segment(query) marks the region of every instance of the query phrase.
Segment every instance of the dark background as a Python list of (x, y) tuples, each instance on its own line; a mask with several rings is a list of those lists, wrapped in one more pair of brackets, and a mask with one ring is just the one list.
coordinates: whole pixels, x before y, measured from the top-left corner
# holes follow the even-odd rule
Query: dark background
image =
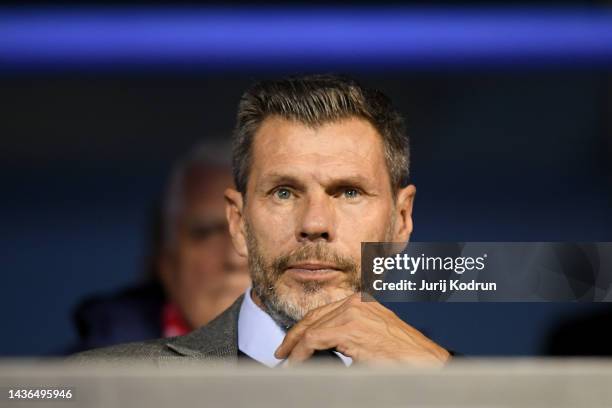
[[(250, 68), (246, 66), (228, 70), (129, 69), (106, 71), (52, 70), (2, 72), (0, 76), (0, 213), (1, 317), (0, 356), (57, 354), (75, 338), (70, 312), (77, 302), (90, 293), (113, 291), (142, 277), (147, 253), (149, 223), (171, 165), (182, 154), (201, 141), (226, 141), (230, 134), (240, 93), (256, 79), (312, 70)], [(412, 178), (417, 187), (413, 241), (612, 241), (612, 70), (601, 64), (595, 67), (554, 65), (542, 67), (437, 69), (329, 67), (323, 71), (341, 71), (387, 93), (407, 118), (412, 148)], [(585, 304), (488, 303), (480, 304), (391, 304), (396, 313), (446, 346), (470, 355), (530, 355), (543, 353), (548, 331), (564, 318), (587, 313), (602, 306)]]

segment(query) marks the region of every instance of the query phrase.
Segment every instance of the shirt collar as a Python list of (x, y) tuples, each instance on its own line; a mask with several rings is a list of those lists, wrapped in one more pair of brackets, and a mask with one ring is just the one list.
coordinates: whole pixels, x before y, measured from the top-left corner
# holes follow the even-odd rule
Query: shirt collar
[[(246, 291), (240, 310), (238, 320), (238, 347), (245, 354), (257, 361), (269, 367), (275, 367), (285, 361), (274, 357), (274, 353), (285, 337), (285, 332), (269, 315), (253, 302), (251, 295), (251, 288), (249, 287)], [(351, 365), (352, 359), (341, 354), (342, 353), (335, 352), (342, 360), (346, 366)]]

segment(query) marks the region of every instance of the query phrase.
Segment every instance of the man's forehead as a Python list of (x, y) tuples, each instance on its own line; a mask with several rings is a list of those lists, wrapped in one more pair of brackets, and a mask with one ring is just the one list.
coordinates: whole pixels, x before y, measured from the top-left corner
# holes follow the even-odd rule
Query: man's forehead
[(381, 163), (384, 167), (384, 155), (381, 137), (372, 125), (364, 119), (352, 118), (315, 127), (310, 127), (302, 123), (278, 118), (268, 118), (262, 124), (255, 137), (253, 148), (253, 165), (259, 169), (259, 175), (311, 169), (317, 169), (323, 172), (345, 173), (342, 177), (363, 173), (380, 171)]
[(215, 214), (225, 207), (225, 202), (223, 194), (225, 189), (233, 185), (233, 180), (231, 174), (231, 169), (227, 166), (200, 165), (189, 168), (183, 176), (182, 185), (181, 189), (177, 192), (180, 196), (183, 211), (188, 210), (199, 209), (203, 212), (210, 211)]
[(198, 194), (199, 193), (203, 194), (223, 192), (225, 188), (232, 185), (232, 178), (231, 169), (229, 166), (213, 165), (203, 165), (194, 166), (188, 169), (183, 176), (182, 183), (182, 188), (187, 194), (194, 193)]

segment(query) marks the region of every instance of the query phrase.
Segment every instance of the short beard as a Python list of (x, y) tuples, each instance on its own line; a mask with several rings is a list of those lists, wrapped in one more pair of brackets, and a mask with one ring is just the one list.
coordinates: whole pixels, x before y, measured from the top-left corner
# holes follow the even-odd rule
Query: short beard
[[(343, 256), (333, 251), (328, 244), (321, 242), (306, 244), (268, 263), (263, 255), (250, 225), (247, 221), (245, 225), (248, 250), (248, 263), (254, 292), (260, 300), (265, 310), (279, 326), (285, 330), (289, 329), (304, 317), (309, 311), (341, 299), (322, 290), (325, 285), (318, 282), (301, 282), (302, 290), (297, 299), (293, 296), (284, 296), (278, 293), (277, 282), (290, 264), (308, 260), (316, 260), (332, 264), (334, 268), (340, 270), (348, 275), (343, 288), (350, 293), (356, 293), (362, 290), (360, 261), (356, 261), (352, 258)], [(393, 212), (384, 237), (387, 242), (392, 240), (396, 220), (395, 212)]]
[(277, 285), (278, 281), (287, 268), (293, 263), (308, 260), (316, 260), (334, 265), (334, 268), (347, 274), (347, 281), (344, 288), (353, 293), (361, 291), (360, 268), (357, 262), (350, 258), (342, 256), (332, 251), (326, 243), (307, 244), (301, 246), (287, 254), (267, 262), (260, 250), (258, 243), (247, 222), (246, 226), (249, 267), (253, 284), (253, 290), (272, 319), (285, 330), (289, 329), (299, 321), (311, 310), (325, 305), (337, 300), (334, 296), (327, 294), (323, 291), (324, 284), (317, 282), (301, 282), (302, 290), (297, 296), (290, 296), (279, 294)]

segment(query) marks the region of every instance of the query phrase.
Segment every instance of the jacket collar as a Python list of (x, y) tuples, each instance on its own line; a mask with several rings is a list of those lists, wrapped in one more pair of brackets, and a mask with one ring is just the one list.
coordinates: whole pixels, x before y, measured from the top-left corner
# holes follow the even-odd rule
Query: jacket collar
[(238, 354), (238, 318), (240, 309), (244, 296), (243, 294), (227, 309), (223, 313), (206, 325), (186, 335), (172, 338), (167, 341), (166, 346), (178, 354), (185, 356), (199, 358), (213, 358), (236, 359)]

